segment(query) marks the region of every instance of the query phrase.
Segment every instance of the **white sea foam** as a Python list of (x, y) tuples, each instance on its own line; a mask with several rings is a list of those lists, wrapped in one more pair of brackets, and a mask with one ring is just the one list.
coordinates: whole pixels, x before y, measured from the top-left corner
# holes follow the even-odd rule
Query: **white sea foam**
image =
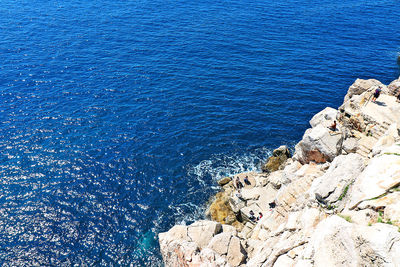
[[(253, 171), (260, 171), (261, 163), (271, 155), (272, 151), (271, 149), (264, 147), (249, 152), (232, 154), (229, 155), (225, 154), (219, 154), (213, 155), (210, 159), (202, 161), (188, 169), (187, 175), (191, 178), (196, 179), (201, 185), (200, 190), (202, 190), (210, 184), (210, 179), (215, 186), (211, 187), (216, 192), (219, 188), (215, 182), (226, 176), (232, 176), (239, 173)], [(206, 201), (200, 205), (196, 205), (192, 203), (181, 203), (177, 205), (171, 206), (169, 208), (173, 209), (176, 217), (175, 224), (187, 225), (197, 220), (205, 218), (205, 214), (207, 207)]]
[(194, 166), (188, 170), (188, 176), (192, 177), (198, 180), (202, 185), (206, 185), (206, 181), (209, 179), (216, 181), (226, 176), (232, 176), (239, 173), (245, 172), (256, 171), (260, 171), (260, 167), (262, 162), (266, 159), (272, 154), (272, 150), (269, 148), (263, 147), (247, 153), (240, 154), (236, 153), (231, 155), (221, 154), (214, 155), (211, 159), (201, 161), (200, 163)]

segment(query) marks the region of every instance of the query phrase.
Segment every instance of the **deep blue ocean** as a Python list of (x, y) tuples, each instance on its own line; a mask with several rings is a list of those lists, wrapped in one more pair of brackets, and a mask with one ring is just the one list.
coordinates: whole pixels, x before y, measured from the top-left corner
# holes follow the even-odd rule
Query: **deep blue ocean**
[(179, 223), (189, 223), (204, 216), (207, 201), (218, 189), (215, 182), (223, 176), (249, 170), (257, 170), (273, 149), (283, 144), (293, 147), (301, 138), (313, 114), (328, 106), (339, 107), (348, 88), (356, 78), (375, 78), (387, 84), (399, 76), (399, 67), (396, 62), (400, 49), (400, 35), (399, 2), (395, 0), (302, 1), (296, 0), (224, 1), (116, 0), (70, 1), (16, 0), (0, 1), (0, 265), (45, 265), (162, 266), (156, 235)]

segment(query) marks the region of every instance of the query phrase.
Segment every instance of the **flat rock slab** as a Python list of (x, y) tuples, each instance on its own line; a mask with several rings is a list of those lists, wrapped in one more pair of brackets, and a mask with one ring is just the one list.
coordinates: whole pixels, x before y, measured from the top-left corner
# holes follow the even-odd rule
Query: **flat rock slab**
[(356, 208), (362, 201), (370, 200), (380, 196), (386, 192), (391, 188), (395, 186), (400, 184), (400, 156), (397, 155), (385, 154), (380, 156), (375, 157), (370, 161), (368, 165), (355, 182), (351, 193), (350, 200), (348, 207), (352, 209)]
[(216, 252), (221, 255), (226, 255), (228, 252), (228, 248), (230, 241), (232, 237), (232, 233), (226, 232), (228, 233), (224, 233), (224, 232), (214, 236), (211, 240), (208, 246), (208, 247)]
[[(232, 180), (235, 185), (237, 177), (238, 177), (241, 183), (243, 184), (244, 188), (248, 189), (252, 188), (256, 186), (256, 177), (260, 176), (259, 175), (258, 173), (253, 172), (249, 172), (245, 173), (241, 173), (233, 176)], [(247, 185), (244, 181), (245, 177), (248, 177), (248, 179), (250, 183), (250, 185)]]
[(205, 221), (197, 221), (188, 227), (187, 233), (189, 238), (194, 242), (201, 248), (203, 248), (207, 246), (213, 237), (215, 235), (221, 232), (222, 230), (222, 225), (219, 223), (211, 221), (207, 221), (203, 220)]
[(320, 223), (317, 227), (304, 252), (303, 258), (309, 258), (313, 256), (314, 266), (329, 266), (333, 267), (352, 266), (400, 266), (400, 234), (397, 227), (385, 224), (376, 224), (372, 226), (363, 226), (350, 223), (335, 215), (328, 218)]
[(326, 108), (315, 115), (313, 117), (309, 122), (312, 127), (316, 127), (317, 125), (321, 124), (326, 127), (329, 127), (333, 122), (336, 118), (338, 112), (337, 110), (330, 107), (328, 107)]
[(343, 137), (340, 132), (333, 132), (324, 126), (320, 124), (312, 128), (308, 129), (305, 133), (302, 139), (295, 147), (295, 152), (294, 159), (299, 160), (302, 164), (306, 164), (312, 161), (319, 163), (323, 163), (327, 161), (331, 161), (342, 151)]
[(331, 203), (335, 202), (344, 197), (344, 191), (347, 186), (347, 190), (350, 185), (358, 176), (363, 171), (364, 167), (363, 158), (357, 154), (352, 153), (347, 155), (343, 155), (336, 157), (325, 174), (316, 180), (313, 184), (313, 191), (318, 194), (327, 201)]

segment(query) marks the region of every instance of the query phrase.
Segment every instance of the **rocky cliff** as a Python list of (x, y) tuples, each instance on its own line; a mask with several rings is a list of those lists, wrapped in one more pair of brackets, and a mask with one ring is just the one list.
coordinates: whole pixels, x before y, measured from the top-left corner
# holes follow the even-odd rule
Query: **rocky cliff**
[[(263, 167), (263, 173), (242, 173), (219, 181), (222, 189), (208, 211), (211, 221), (199, 221), (187, 226), (177, 225), (165, 233), (159, 233), (159, 242), (164, 261), (166, 266), (330, 266), (400, 266), (400, 103), (395, 100), (400, 91), (400, 78), (387, 86), (376, 80), (357, 80), (350, 87), (339, 109), (327, 108), (315, 115), (310, 122), (311, 128), (306, 131), (301, 141), (296, 146), (293, 158), (285, 147), (280, 147)], [(383, 92), (375, 102), (371, 101), (372, 95), (379, 86)], [(331, 127), (335, 120), (337, 127)]]

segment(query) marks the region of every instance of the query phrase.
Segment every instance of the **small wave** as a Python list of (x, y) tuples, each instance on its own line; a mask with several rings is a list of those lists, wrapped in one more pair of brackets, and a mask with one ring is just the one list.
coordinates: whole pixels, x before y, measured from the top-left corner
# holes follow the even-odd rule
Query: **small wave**
[(261, 162), (269, 157), (272, 153), (272, 149), (266, 147), (262, 147), (245, 153), (238, 153), (230, 155), (223, 154), (219, 154), (215, 155), (210, 159), (202, 161), (188, 170), (188, 176), (192, 177), (198, 180), (202, 185), (206, 185), (206, 181), (211, 178), (213, 181), (217, 181), (222, 178), (227, 176), (231, 176), (240, 173), (245, 172), (256, 171), (260, 171)]

